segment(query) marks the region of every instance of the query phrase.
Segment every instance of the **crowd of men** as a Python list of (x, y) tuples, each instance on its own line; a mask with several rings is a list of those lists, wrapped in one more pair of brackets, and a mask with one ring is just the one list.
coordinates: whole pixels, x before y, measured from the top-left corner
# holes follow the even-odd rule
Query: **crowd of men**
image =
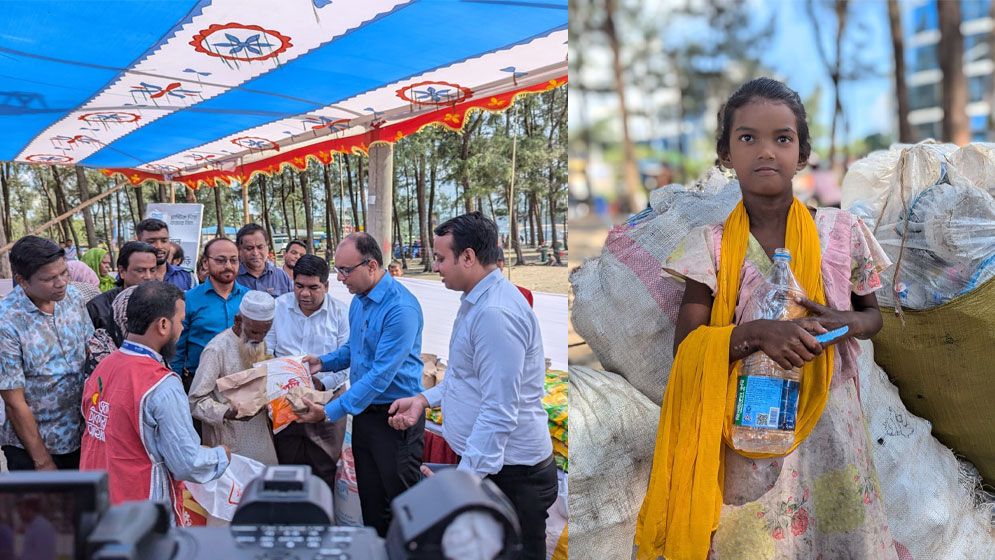
[[(88, 300), (71, 274), (64, 247), (35, 235), (20, 238), (9, 253), (16, 287), (0, 304), (0, 391), (8, 416), (0, 431), (0, 442), (10, 470), (107, 469), (112, 503), (149, 499), (168, 503), (179, 516), (178, 482), (215, 480), (224, 473), (234, 453), (268, 464), (306, 464), (329, 485), (334, 484), (348, 416), (352, 415), (352, 441), (363, 520), (383, 537), (390, 522), (389, 502), (431, 472), (422, 465), (426, 407), (441, 405), (444, 417), (443, 435), (459, 458), (458, 468), (492, 480), (510, 499), (520, 518), (527, 558), (545, 558), (545, 513), (557, 496), (557, 477), (543, 405), (544, 355), (538, 321), (524, 294), (504, 278), (498, 266), (503, 259), (494, 222), (475, 211), (450, 220), (435, 228), (434, 267), (447, 288), (463, 293), (454, 325), (446, 377), (440, 385), (424, 391), (420, 356), (424, 318), (418, 299), (387, 269), (378, 241), (365, 232), (349, 235), (336, 247), (333, 267), (298, 241), (288, 245), (283, 268), (269, 262), (267, 232), (257, 224), (245, 224), (233, 239), (215, 238), (205, 245), (197, 265), (205, 273), (200, 281), (170, 260), (175, 254), (165, 222), (148, 218), (137, 225), (136, 240), (123, 244), (115, 261), (117, 276), (109, 282), (111, 258), (101, 251), (85, 261), (106, 290)], [(217, 381), (272, 356), (305, 356), (316, 388), (336, 392), (326, 406), (307, 401), (296, 422), (274, 435), (266, 411), (245, 418), (221, 396)], [(328, 295), (331, 272), (354, 296), (348, 305)]]

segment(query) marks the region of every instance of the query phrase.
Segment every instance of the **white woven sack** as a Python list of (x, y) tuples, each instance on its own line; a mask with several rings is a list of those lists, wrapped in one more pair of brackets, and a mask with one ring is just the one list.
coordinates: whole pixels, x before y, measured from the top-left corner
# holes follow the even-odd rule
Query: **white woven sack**
[(962, 476), (960, 465), (952, 452), (931, 436), (931, 426), (929, 422), (910, 413), (900, 399), (897, 389), (889, 380), (887, 374), (873, 362), (873, 345), (868, 341), (860, 341), (862, 352), (859, 361), (861, 403), (870, 433), (874, 461), (878, 475), (892, 537), (906, 547), (913, 560), (995, 560), (995, 539), (991, 533), (991, 507), (975, 507), (975, 481)]
[(596, 560), (629, 558), (632, 553), (636, 520), (648, 483), (653, 457), (660, 408), (615, 374), (577, 366), (569, 368), (569, 402), (571, 426), (569, 488), (569, 550), (571, 560)]
[(571, 273), (570, 280), (574, 296), (570, 317), (578, 334), (582, 336), (605, 368), (625, 377), (632, 385), (659, 406), (671, 366), (674, 326), (684, 286), (662, 276), (662, 264), (681, 240), (696, 226), (723, 221), (742, 196), (738, 184), (713, 170), (700, 184), (689, 188), (672, 184), (651, 193), (651, 208), (611, 231), (601, 256), (587, 261)]

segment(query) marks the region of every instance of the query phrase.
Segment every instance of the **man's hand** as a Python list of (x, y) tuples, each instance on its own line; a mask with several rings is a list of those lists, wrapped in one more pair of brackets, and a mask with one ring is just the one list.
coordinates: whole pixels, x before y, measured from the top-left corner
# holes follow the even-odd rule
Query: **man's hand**
[(224, 415), (224, 420), (246, 421), (254, 417), (250, 416), (239, 417), (237, 410), (233, 408), (229, 408)]
[(42, 461), (38, 461), (34, 462), (35, 470), (38, 471), (54, 471), (58, 469), (50, 455), (46, 455), (46, 457)]
[(317, 376), (312, 374), (311, 378), (314, 388), (320, 391), (324, 391), (325, 389), (323, 383), (319, 380)]
[(427, 465), (423, 464), (420, 467), (420, 472), (426, 477), (430, 477), (434, 476), (434, 473)]
[(294, 410), (298, 417), (297, 422), (304, 423), (316, 423), (326, 421), (326, 415), (324, 407), (311, 401), (305, 397), (303, 401), (306, 407), (303, 411)]
[(307, 355), (302, 359), (303, 363), (308, 364), (310, 369), (310, 373), (313, 375), (321, 371), (322, 366), (320, 358), (316, 356), (312, 355)]
[(227, 459), (230, 464), (231, 461), (231, 451), (229, 447), (227, 446), (222, 446), (225, 452)]
[(388, 420), (388, 424), (396, 430), (403, 430), (414, 426), (424, 414), (425, 409), (429, 406), (427, 399), (421, 393), (412, 397), (402, 398), (394, 401), (391, 405), (388, 411), (389, 416)]

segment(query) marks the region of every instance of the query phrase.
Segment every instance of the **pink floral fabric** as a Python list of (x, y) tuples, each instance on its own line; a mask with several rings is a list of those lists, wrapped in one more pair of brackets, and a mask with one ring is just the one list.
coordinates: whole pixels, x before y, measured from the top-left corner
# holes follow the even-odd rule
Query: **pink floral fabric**
[[(900, 551), (890, 534), (871, 452), (872, 444), (861, 409), (855, 379), (858, 347), (854, 340), (839, 344), (834, 376), (826, 408), (809, 437), (791, 455), (772, 459), (749, 459), (726, 447), (723, 504), (718, 530), (713, 535), (709, 560), (746, 559), (807, 559), (867, 558), (898, 560)], [(822, 250), (822, 271), (828, 305), (838, 309), (851, 309), (850, 292), (864, 295), (882, 287), (879, 273), (892, 264), (864, 224), (852, 215), (837, 209), (819, 209), (815, 217)], [(666, 261), (664, 271), (674, 277), (693, 279), (715, 289), (721, 246), (722, 224), (695, 228)], [(757, 241), (751, 236), (742, 270), (735, 322), (740, 322), (753, 298), (761, 293), (772, 262)]]

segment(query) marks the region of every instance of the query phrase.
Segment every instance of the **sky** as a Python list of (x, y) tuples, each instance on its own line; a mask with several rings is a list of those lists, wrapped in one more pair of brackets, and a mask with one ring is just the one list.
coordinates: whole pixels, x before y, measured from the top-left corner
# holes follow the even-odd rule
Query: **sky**
[[(882, 76), (869, 76), (858, 82), (844, 82), (842, 100), (850, 122), (850, 141), (878, 132), (894, 134), (895, 122), (893, 68), (893, 56), (885, 1), (854, 2), (851, 25), (859, 18), (869, 31), (859, 34), (867, 39), (864, 55), (866, 60), (876, 62)], [(762, 7), (776, 12), (778, 20), (777, 33), (772, 43), (768, 62), (804, 99), (812, 94), (818, 86), (822, 88), (822, 105), (818, 119), (828, 127), (832, 117), (832, 82), (819, 57), (810, 20), (801, 1), (780, 0), (775, 2), (757, 2)], [(903, 7), (903, 25), (908, 26), (911, 19), (911, 5), (900, 3)], [(830, 29), (822, 28), (828, 52), (832, 52)], [(827, 19), (827, 27), (835, 25), (835, 19)]]

